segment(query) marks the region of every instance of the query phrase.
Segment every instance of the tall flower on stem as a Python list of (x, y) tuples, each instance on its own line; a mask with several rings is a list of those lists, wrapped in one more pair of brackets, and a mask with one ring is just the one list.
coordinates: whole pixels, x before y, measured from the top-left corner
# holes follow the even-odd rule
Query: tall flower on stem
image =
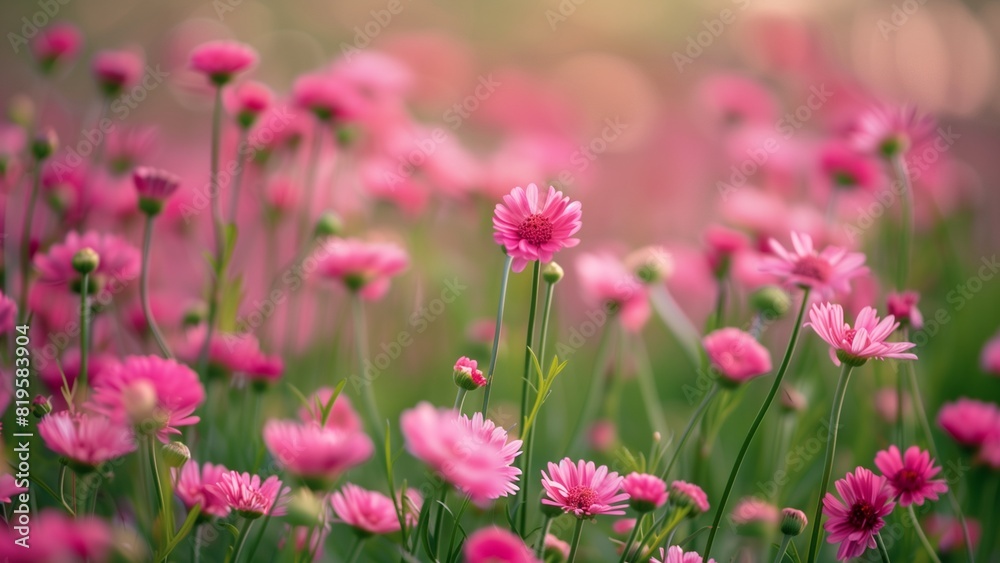
[[(831, 543), (840, 543), (837, 559), (844, 560), (860, 556), (868, 549), (878, 548), (883, 555), (883, 562), (888, 563), (879, 532), (885, 525), (884, 518), (891, 513), (896, 504), (892, 501), (892, 492), (885, 478), (876, 476), (870, 471), (862, 467), (857, 467), (854, 473), (848, 473), (845, 478), (836, 482), (836, 488), (842, 499), (838, 499), (832, 494), (828, 492), (822, 500), (822, 514), (827, 514), (828, 520), (823, 524), (830, 534), (827, 541)], [(810, 549), (810, 561), (813, 555)]]
[(889, 487), (900, 506), (906, 508), (917, 535), (932, 561), (940, 563), (938, 556), (923, 530), (915, 513), (912, 505), (923, 505), (925, 500), (938, 500), (939, 493), (948, 492), (948, 486), (944, 480), (934, 478), (941, 470), (941, 466), (936, 466), (929, 453), (913, 445), (903, 453), (894, 445), (885, 450), (879, 451), (875, 458), (875, 464), (886, 478)]
[(27, 317), (27, 309), (29, 289), (31, 255), (31, 232), (35, 208), (41, 185), (43, 173), (43, 164), (55, 151), (58, 143), (58, 139), (53, 131), (47, 130), (32, 142), (31, 150), (34, 162), (33, 181), (24, 217), (19, 255), (20, 262), (19, 267), (21, 279), (20, 297), (17, 309), (20, 313), (22, 323)]
[(629, 495), (621, 491), (623, 480), (616, 472), (610, 472), (606, 466), (597, 467), (594, 462), (581, 460), (575, 463), (569, 458), (564, 458), (558, 465), (550, 462), (548, 466), (548, 474), (542, 470), (542, 486), (547, 496), (542, 499), (542, 504), (559, 508), (566, 513), (578, 518), (571, 546), (571, 551), (568, 561), (572, 563), (578, 550), (584, 522), (600, 515), (624, 515)]
[(140, 295), (143, 313), (148, 327), (163, 355), (169, 359), (173, 356), (154, 319), (150, 305), (148, 288), (149, 278), (148, 272), (150, 260), (153, 223), (155, 218), (162, 209), (164, 201), (178, 189), (180, 182), (178, 178), (165, 171), (146, 167), (139, 167), (133, 173), (133, 181), (139, 197), (138, 207), (146, 216), (143, 238), (142, 253), (142, 263), (140, 277)]
[[(253, 521), (265, 515), (280, 516), (285, 514), (284, 504), (288, 499), (289, 487), (282, 488), (282, 483), (277, 476), (272, 476), (262, 481), (258, 475), (228, 471), (215, 486), (215, 492), (228, 503), (231, 509), (245, 520), (236, 541), (235, 552), (232, 561), (238, 562), (247, 540)], [(267, 520), (263, 523), (266, 527)]]

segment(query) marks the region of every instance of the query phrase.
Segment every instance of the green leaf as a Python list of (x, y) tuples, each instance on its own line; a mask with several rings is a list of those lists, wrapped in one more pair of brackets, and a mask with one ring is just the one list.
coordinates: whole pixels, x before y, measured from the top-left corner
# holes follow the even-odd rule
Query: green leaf
[[(171, 553), (190, 532), (194, 526), (198, 516), (201, 511), (201, 504), (196, 504), (189, 512), (184, 522), (179, 530), (172, 540), (168, 543), (163, 552), (156, 557), (157, 561), (165, 561)], [(236, 528), (228, 524), (224, 525), (234, 529)]]
[[(346, 377), (337, 385), (326, 404), (320, 406), (321, 418), (321, 427), (325, 427), (329, 415), (332, 411), (333, 405), (337, 398), (341, 393), (347, 382)], [(388, 432), (388, 425), (387, 427), (387, 434)]]
[(293, 392), (307, 410), (311, 410), (312, 405), (306, 397), (295, 385), (290, 382), (286, 380), (285, 383)]

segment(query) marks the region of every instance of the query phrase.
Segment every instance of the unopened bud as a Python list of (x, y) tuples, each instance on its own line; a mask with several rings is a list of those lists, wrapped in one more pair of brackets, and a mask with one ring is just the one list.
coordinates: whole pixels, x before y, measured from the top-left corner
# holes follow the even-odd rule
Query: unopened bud
[(287, 513), (285, 519), (292, 525), (309, 527), (314, 526), (320, 523), (320, 518), (324, 510), (322, 501), (318, 498), (307, 488), (299, 488), (292, 496), (287, 505)]
[(657, 246), (648, 246), (639, 249), (628, 255), (625, 260), (626, 265), (631, 269), (639, 280), (648, 284), (656, 283), (667, 278), (672, 274), (674, 266), (672, 257), (664, 248)]
[(339, 234), (343, 231), (343, 223), (339, 215), (331, 211), (327, 211), (320, 216), (315, 226), (314, 231), (315, 236), (320, 237), (324, 237), (335, 236)]
[(783, 534), (789, 536), (797, 536), (804, 530), (808, 523), (807, 517), (802, 511), (792, 508), (784, 508), (782, 511), (782, 519), (780, 525), (780, 529)]
[(554, 284), (560, 281), (564, 276), (564, 270), (557, 262), (550, 262), (544, 266), (542, 273), (543, 280), (547, 283)]
[(53, 409), (51, 402), (48, 397), (38, 394), (32, 402), (32, 408), (31, 406), (32, 414), (37, 418), (41, 418), (50, 413)]
[(75, 270), (82, 275), (89, 274), (96, 270), (100, 263), (100, 258), (96, 251), (88, 247), (80, 250), (75, 254), (72, 260), (72, 265)]
[(35, 137), (32, 143), (31, 148), (33, 157), (38, 161), (42, 161), (50, 157), (56, 151), (58, 144), (58, 138), (53, 129), (46, 129)]
[(783, 317), (787, 312), (790, 306), (790, 297), (785, 291), (778, 287), (772, 286), (765, 286), (754, 292), (750, 297), (751, 306), (758, 313), (767, 319), (777, 319)]
[(191, 456), (189, 448), (181, 442), (174, 441), (164, 445), (162, 451), (163, 458), (168, 467), (180, 469), (190, 460)]

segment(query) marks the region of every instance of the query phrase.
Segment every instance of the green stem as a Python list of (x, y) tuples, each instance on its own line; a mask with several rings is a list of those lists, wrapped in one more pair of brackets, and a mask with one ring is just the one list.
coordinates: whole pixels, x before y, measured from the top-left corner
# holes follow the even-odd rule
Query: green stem
[(666, 326), (675, 336), (691, 362), (692, 366), (698, 367), (701, 362), (700, 336), (697, 330), (669, 292), (664, 284), (655, 284), (650, 286), (650, 301), (654, 309)]
[(896, 428), (896, 433), (897, 439), (896, 443), (901, 444), (905, 444), (906, 442), (905, 436), (904, 415), (904, 379), (902, 374), (897, 374), (896, 399), (897, 397)]
[(721, 387), (716, 382), (709, 390), (686, 425), (680, 439), (670, 460), (667, 465), (663, 475), (664, 480), (669, 479), (671, 469), (679, 458), (684, 445), (690, 436), (694, 428), (703, 415), (708, 406)]
[(812, 522), (812, 531), (809, 551), (807, 561), (813, 563), (819, 551), (822, 528), (821, 523), (823, 503), (823, 498), (828, 488), (832, 473), (841, 413), (847, 387), (853, 367), (847, 363), (843, 363), (830, 413), (829, 426), (830, 437), (827, 444), (824, 468), (821, 484)]
[(919, 539), (930, 558), (935, 563), (941, 563), (940, 560), (925, 534), (918, 520), (912, 504), (907, 506), (907, 511)]
[(631, 550), (640, 528), (643, 521), (647, 515), (645, 513), (640, 515), (632, 529), (624, 545), (624, 547), (618, 563), (625, 563), (628, 557), (631, 553)]
[(459, 387), (457, 392), (456, 397), (454, 404), (453, 409), (461, 413), (467, 393), (467, 391), (465, 388)]
[[(661, 406), (660, 397), (646, 347), (640, 336), (634, 339), (635, 354), (637, 369), (637, 379), (650, 426), (654, 431), (665, 433), (667, 428), (666, 420)], [(627, 335), (623, 329), (623, 352), (627, 344)]]
[(67, 468), (66, 464), (61, 466), (59, 481), (59, 495), (60, 501), (65, 509), (70, 515), (75, 517), (75, 512), (65, 500), (65, 477), (67, 472)]
[(493, 382), (493, 377), (497, 360), (498, 350), (504, 309), (511, 264), (513, 259), (511, 256), (507, 256), (505, 260), (501, 277), (501, 284), (491, 353), (490, 360), (486, 377), (487, 383), (484, 389), (484, 397), (481, 412), (486, 418), (489, 405), (490, 396)]
[(546, 362), (546, 351), (551, 313), (551, 308), (553, 299), (555, 283), (547, 283), (546, 290), (542, 312), (542, 321), (539, 339), (539, 344), (537, 352), (537, 357), (540, 365), (545, 370)]
[(90, 302), (89, 289), (90, 274), (83, 274), (81, 282), (80, 307), (79, 315), (80, 319), (80, 365), (78, 378), (81, 397), (86, 398), (88, 382), (89, 329), (90, 327)]
[(25, 322), (28, 316), (27, 309), (29, 291), (30, 257), (30, 251), (31, 229), (41, 183), (42, 171), (42, 161), (35, 160), (34, 177), (23, 222), (22, 233), (19, 257), (21, 282), (18, 309), (21, 325)]
[(361, 552), (364, 542), (364, 538), (358, 537), (355, 542), (347, 559), (348, 563), (352, 563), (356, 562)]
[(571, 544), (571, 550), (567, 562), (570, 563), (574, 563), (578, 550), (581, 538), (584, 521), (583, 519), (577, 519)]
[(593, 366), (593, 370), (590, 379), (590, 388), (584, 405), (581, 411), (573, 432), (573, 438), (570, 442), (570, 447), (574, 449), (580, 446), (588, 424), (595, 414), (601, 394), (604, 388), (604, 368), (611, 350), (611, 327), (607, 322), (603, 328)]
[(880, 556), (881, 556), (882, 563), (890, 563), (890, 561), (886, 547), (880, 533), (876, 533), (875, 538)]
[(717, 280), (718, 288), (715, 305), (712, 329), (717, 329), (723, 327), (726, 299), (726, 279), (724, 275)]
[(725, 510), (728, 499), (732, 492), (740, 468), (756, 432), (763, 420), (779, 388), (790, 363), (798, 338), (802, 324), (802, 320), (809, 301), (810, 289), (806, 288), (803, 293), (801, 305), (781, 364), (767, 396), (748, 431), (730, 474), (722, 497), (717, 507), (705, 549), (704, 559), (709, 560), (712, 546)]
[(541, 561), (544, 551), (545, 538), (549, 533), (553, 518), (545, 514), (540, 534), (536, 541), (535, 550), (536, 557)]
[(900, 154), (892, 158), (892, 166), (895, 174), (901, 186), (900, 197), (902, 208), (902, 223), (900, 237), (900, 246), (898, 250), (898, 265), (896, 283), (897, 289), (901, 290), (905, 288), (909, 272), (911, 248), (911, 240), (913, 236), (913, 216), (912, 187), (909, 175), (907, 171), (904, 156)]
[(146, 440), (148, 445), (147, 450), (151, 473), (153, 477), (153, 485), (160, 510), (160, 516), (163, 522), (165, 536), (165, 543), (169, 543), (172, 538), (173, 530), (173, 523), (168, 516), (169, 514), (167, 504), (168, 499), (165, 496), (162, 487), (161, 477), (157, 460), (155, 444), (156, 440), (154, 436), (148, 436)]
[(244, 522), (241, 528), (239, 537), (237, 541), (237, 546), (232, 561), (234, 563), (238, 563), (243, 550), (246, 543), (253, 520), (248, 518), (244, 518)]
[(144, 228), (140, 286), (140, 295), (142, 308), (147, 325), (161, 351), (166, 358), (174, 358), (161, 333), (152, 313), (149, 298), (149, 289), (148, 291), (149, 277), (148, 273), (151, 256), (151, 244), (154, 218), (151, 214), (147, 216)]
[(248, 128), (241, 127), (241, 131), (236, 150), (237, 150), (236, 159), (237, 167), (234, 176), (233, 185), (230, 196), (229, 215), (228, 223), (235, 226), (236, 220), (236, 215), (238, 207), (239, 193), (241, 187), (243, 174), (247, 163), (242, 152), (248, 137)]
[(355, 292), (351, 296), (355, 335), (355, 342), (357, 349), (359, 376), (362, 380), (362, 393), (372, 431), (378, 436), (382, 425), (376, 401), (373, 387), (374, 381), (367, 381), (364, 377), (364, 364), (369, 352), (366, 323), (363, 303), (359, 294)]
[(221, 212), (221, 186), (219, 180), (219, 158), (221, 139), (222, 96), (222, 87), (217, 85), (213, 110), (211, 140), (210, 179), (211, 191), (210, 195), (213, 223), (213, 232), (215, 248), (215, 255), (213, 265), (213, 276), (211, 280), (205, 338), (198, 359), (198, 371), (204, 377), (207, 373), (207, 368), (210, 345), (214, 330), (218, 313), (218, 306), (219, 294), (222, 281), (225, 246), (224, 227)]
[(439, 558), (440, 554), (441, 541), (443, 536), (443, 518), (447, 501), (448, 485), (442, 481), (441, 488), (437, 504), (437, 513), (435, 519), (434, 536), (434, 543), (435, 559)]
[(778, 550), (774, 563), (781, 563), (791, 538), (792, 537), (788, 535), (784, 535)]
[[(524, 358), (524, 364), (522, 382), (520, 412), (520, 429), (527, 428), (527, 418), (529, 414), (529, 401), (532, 361), (532, 347), (534, 343), (534, 331), (536, 318), (536, 308), (540, 277), (540, 261), (536, 260), (533, 267), (532, 281)], [(527, 524), (527, 512), (530, 479), (524, 479), (521, 484), (519, 495), (522, 499), (521, 506), (518, 515), (519, 524), (518, 529), (520, 537), (525, 537)], [(530, 470), (530, 465), (532, 460), (531, 441), (531, 431), (525, 436), (526, 442), (523, 454), (520, 458), (522, 475), (527, 475)]]

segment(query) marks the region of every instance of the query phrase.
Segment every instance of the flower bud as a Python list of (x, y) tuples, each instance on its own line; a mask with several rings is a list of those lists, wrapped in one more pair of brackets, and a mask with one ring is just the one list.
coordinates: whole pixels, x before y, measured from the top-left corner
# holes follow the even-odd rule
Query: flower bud
[(784, 508), (782, 511), (782, 519), (780, 525), (780, 529), (783, 534), (789, 536), (797, 536), (804, 530), (808, 523), (807, 517), (802, 511), (792, 508)]
[(42, 161), (50, 157), (56, 150), (58, 146), (58, 138), (54, 130), (49, 128), (37, 135), (33, 141), (31, 147), (33, 157), (38, 161)]
[(555, 262), (550, 262), (544, 266), (542, 273), (542, 277), (545, 282), (549, 284), (554, 284), (559, 282), (564, 276), (564, 271), (562, 267)]
[(758, 313), (766, 319), (777, 319), (783, 317), (787, 312), (790, 306), (790, 298), (784, 290), (774, 286), (765, 286), (754, 292), (750, 297), (751, 307)]
[(35, 105), (32, 99), (28, 95), (20, 94), (13, 97), (8, 106), (7, 114), (10, 121), (15, 124), (28, 130), (34, 122), (36, 115)]
[(786, 412), (791, 413), (804, 411), (808, 406), (806, 397), (796, 389), (789, 386), (783, 385), (781, 389), (779, 398), (782, 409)]
[(667, 278), (672, 274), (674, 267), (672, 256), (663, 248), (658, 246), (648, 246), (639, 249), (628, 255), (625, 260), (626, 266), (631, 269), (641, 282), (649, 284), (656, 283)]
[(335, 236), (339, 234), (343, 231), (343, 223), (339, 215), (331, 211), (327, 211), (322, 214), (317, 221), (314, 230), (315, 237), (324, 237)]
[(307, 488), (300, 488), (293, 493), (287, 505), (287, 514), (285, 518), (290, 524), (297, 526), (305, 526), (309, 527), (314, 526), (320, 523), (320, 519), (324, 509), (322, 500), (318, 498)]
[(453, 376), (455, 384), (461, 388), (470, 391), (486, 385), (487, 382), (481, 370), (478, 369), (478, 364), (476, 360), (472, 360), (467, 357), (463, 356), (455, 364), (453, 370)]
[(53, 408), (50, 399), (42, 395), (38, 395), (33, 400), (31, 409), (33, 414), (36, 418), (40, 418), (52, 412)]
[(189, 448), (181, 442), (174, 441), (162, 446), (162, 452), (163, 458), (168, 467), (179, 469), (190, 460), (191, 456)]
[(203, 304), (199, 303), (192, 306), (185, 311), (182, 318), (182, 324), (186, 327), (191, 327), (199, 325), (205, 320), (206, 314), (205, 308)]
[(75, 270), (82, 275), (89, 274), (96, 270), (100, 263), (100, 258), (96, 251), (88, 247), (80, 250), (75, 254), (72, 260), (72, 265)]

